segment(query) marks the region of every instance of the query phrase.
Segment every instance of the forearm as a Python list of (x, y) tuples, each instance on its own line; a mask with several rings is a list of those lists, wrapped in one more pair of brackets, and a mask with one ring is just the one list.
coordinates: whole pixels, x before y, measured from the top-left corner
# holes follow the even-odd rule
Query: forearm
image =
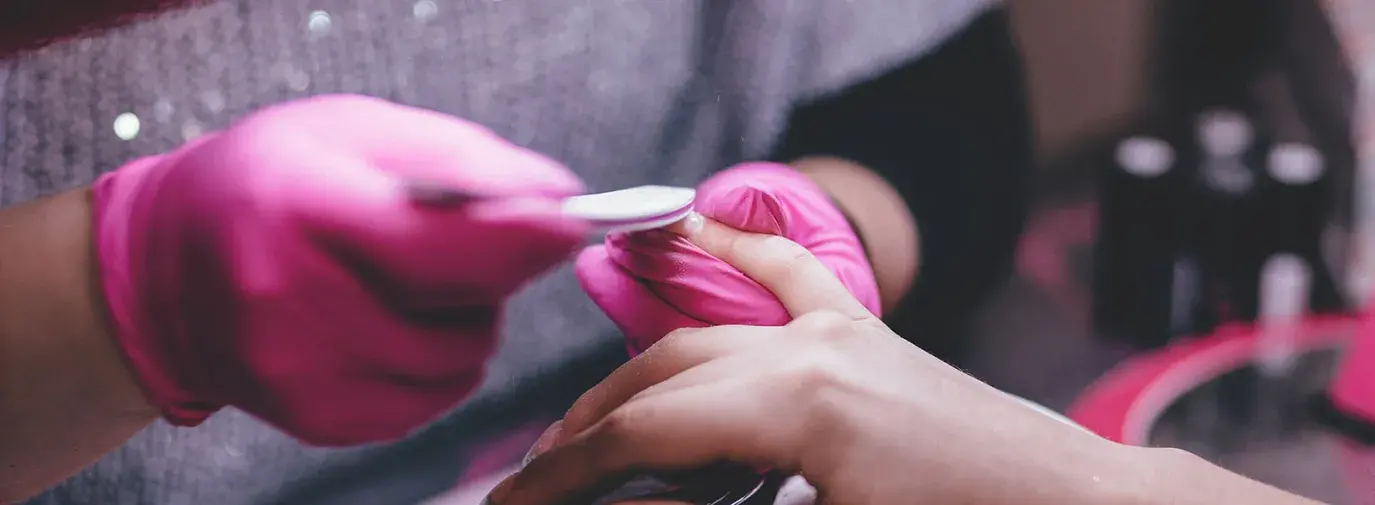
[(121, 444), (156, 418), (158, 413), (145, 401), (106, 329), (92, 241), (89, 191), (83, 189), (0, 210), (0, 503), (14, 502), (55, 484)]
[(120, 25), (136, 20), (143, 16), (185, 5), (199, 3), (203, 0), (0, 0), (0, 60), (22, 50), (33, 49), (54, 41)]
[(1218, 467), (1188, 452), (1175, 449), (1122, 447), (1123, 455), (1130, 459), (1122, 466), (1123, 481), (1130, 483), (1116, 489), (1109, 498), (1093, 497), (1083, 503), (1118, 505), (1316, 505), (1320, 503), (1304, 498), (1247, 478)]
[(798, 170), (807, 175), (826, 191), (840, 208), (851, 220), (867, 250), (879, 290), (884, 313), (891, 312), (910, 289), (917, 272), (919, 261), (919, 234), (916, 222), (900, 194), (883, 177), (856, 163), (833, 157), (805, 157), (789, 163)]

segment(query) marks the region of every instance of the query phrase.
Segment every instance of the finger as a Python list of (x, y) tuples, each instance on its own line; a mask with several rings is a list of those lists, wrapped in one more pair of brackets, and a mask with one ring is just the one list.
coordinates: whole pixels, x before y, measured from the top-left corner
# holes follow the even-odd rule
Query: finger
[(695, 207), (699, 213), (731, 228), (747, 232), (783, 236), (799, 242), (840, 279), (852, 295), (878, 316), (881, 310), (878, 291), (874, 284), (874, 274), (856, 234), (844, 215), (822, 189), (809, 177), (784, 164), (752, 162), (734, 166), (714, 176), (699, 186)]
[[(333, 351), (348, 356), (366, 356), (372, 371), (384, 374), (389, 380), (402, 381), (418, 390), (428, 383), (443, 384), (456, 375), (461, 378), (472, 373), (480, 374), (488, 359), (497, 349), (500, 309), (493, 306), (464, 308), (397, 311), (395, 305), (379, 305), (374, 299), (376, 293), (366, 292), (366, 286), (355, 285), (349, 286), (331, 286), (328, 300), (295, 299), (281, 301), (278, 309), (296, 314), (319, 314), (332, 328), (346, 328), (349, 334), (332, 340), (327, 344), (338, 348)], [(274, 349), (282, 355), (298, 355), (312, 352), (308, 346), (325, 344), (313, 341)], [(308, 389), (313, 385), (304, 381), (300, 386)]]
[(396, 244), (395, 252), (416, 251), (415, 257), (403, 260), (402, 266), (408, 265), (414, 281), (444, 283), (452, 285), (487, 287), (504, 296), (522, 285), (532, 277), (570, 259), (585, 240), (586, 224), (565, 216), (557, 202), (540, 199), (512, 199), (478, 202), (467, 206), (454, 215), (442, 210), (430, 210), (417, 220), (425, 221), (424, 231)]
[(626, 336), (627, 344), (632, 356), (639, 355), (664, 336), (676, 329), (707, 327), (708, 323), (688, 316), (670, 305), (613, 260), (610, 250), (604, 245), (585, 248), (577, 257), (575, 270), (580, 283), (593, 302), (601, 308)]
[[(561, 198), (581, 194), (585, 187), (572, 171), (554, 160), (536, 152), (520, 148), (492, 135), (479, 135), (467, 134), (468, 139), (457, 141), (465, 133), (461, 127), (454, 127), (447, 131), (434, 131), (415, 139), (416, 143), (410, 146), (412, 158), (401, 164), (387, 159), (376, 166), (392, 176), (412, 184), (433, 185), (439, 188), (447, 188), (476, 196), (492, 198), (497, 197), (537, 196)], [(388, 151), (396, 148), (388, 145)]]
[[(334, 127), (300, 128), (301, 121), (315, 121), (316, 115), (284, 112), (279, 121), (266, 116), (225, 133), (236, 137), (216, 144), (225, 146), (198, 155), (222, 157), (261, 167), (241, 182), (256, 199), (260, 212), (280, 213), (285, 223), (301, 228), (309, 239), (323, 241), (353, 268), (371, 269), (373, 276), (421, 292), (431, 289), (479, 288), (468, 296), (485, 300), (508, 293), (534, 275), (569, 257), (583, 239), (588, 224), (563, 215), (560, 197), (580, 191), (580, 183), (558, 164), (509, 144), (477, 126), (454, 118), (360, 97), (333, 97), (308, 106), (327, 115), (338, 113)], [(499, 197), (457, 207), (416, 204), (406, 186), (419, 177)], [(412, 119), (414, 123), (430, 125), (408, 135), (397, 135), (395, 129), (410, 129), (413, 123), (392, 127), (393, 122), (336, 138), (341, 131), (354, 127), (358, 116)]]
[(614, 235), (607, 240), (608, 250), (616, 264), (652, 288), (656, 295), (685, 314), (707, 322), (772, 326), (784, 325), (792, 319), (785, 308), (772, 293), (737, 269), (703, 250), (681, 235), (663, 229), (648, 232)]
[(441, 112), (394, 103), (380, 98), (357, 95), (336, 94), (318, 96), (273, 107), (257, 115), (258, 128), (280, 126), (281, 133), (309, 132), (321, 152), (346, 152), (365, 161), (370, 167), (396, 179), (445, 185), (490, 196), (532, 196), (561, 197), (580, 193), (583, 185), (569, 169), (544, 156), (513, 144), (481, 125)]
[(790, 448), (799, 431), (791, 420), (780, 421), (772, 414), (778, 407), (749, 392), (751, 383), (733, 381), (686, 389), (628, 404), (614, 414), (573, 439), (536, 458), (515, 477), (499, 505), (535, 505), (567, 502), (568, 497), (585, 496), (588, 491), (602, 488), (636, 470), (684, 470), (722, 461), (731, 461), (794, 472), (798, 466)]
[(714, 176), (699, 186), (695, 207), (699, 213), (735, 229), (750, 232), (794, 237), (818, 226), (818, 219), (802, 219), (803, 216), (823, 216), (821, 222), (843, 220), (821, 189), (809, 178), (790, 166), (774, 163), (749, 162), (734, 166)]
[(576, 248), (583, 243), (587, 224), (565, 217), (557, 201), (537, 198), (502, 199), (474, 202), (459, 208), (418, 208), (409, 202), (403, 188), (377, 173), (358, 170), (346, 171), (353, 179), (335, 180), (323, 187), (310, 180), (296, 180), (282, 186), (289, 193), (283, 204), (307, 237), (350, 268), (369, 272), (368, 281), (383, 284), (375, 287), (394, 299), (413, 297), (440, 304), (457, 305), (473, 304), (504, 297), (536, 275), (571, 257)]
[[(407, 131), (395, 135), (391, 142), (410, 140), (417, 154), (415, 163), (387, 164), (399, 175), (409, 178), (424, 177), (433, 182), (448, 182), (462, 188), (480, 191), (487, 196), (528, 196), (565, 197), (583, 193), (584, 186), (574, 173), (562, 164), (542, 154), (515, 145), (484, 127), (456, 117), (429, 110), (407, 107), (416, 118), (406, 126)], [(384, 157), (395, 151), (391, 144), (383, 144), (381, 153)]]
[(709, 219), (702, 218), (699, 224), (685, 224), (677, 229), (704, 250), (738, 269), (771, 291), (783, 304), (794, 318), (815, 311), (828, 310), (838, 312), (856, 320), (872, 318), (873, 314), (851, 294), (840, 280), (805, 248), (783, 237), (743, 232), (728, 227)]
[(692, 369), (732, 355), (746, 354), (748, 350), (786, 338), (783, 327), (718, 326), (710, 328), (680, 331), (661, 341), (613, 372), (599, 384), (586, 392), (578, 399), (565, 415), (561, 440), (567, 440), (599, 422), (609, 413), (648, 389), (669, 380), (676, 380)]
[[(617, 390), (618, 394), (631, 394), (622, 398), (593, 397), (589, 403), (580, 405), (582, 398), (565, 417), (561, 430), (551, 447), (575, 437), (591, 427), (622, 406), (657, 396), (672, 394), (681, 390), (712, 385), (721, 382), (747, 380), (764, 375), (760, 371), (770, 369), (767, 365), (768, 357), (759, 355), (756, 348), (755, 352), (737, 352), (685, 368), (680, 372), (667, 377), (662, 377), (656, 382), (644, 380), (647, 385), (632, 393), (632, 388)], [(640, 380), (637, 375), (630, 380)]]
[(521, 465), (522, 467), (535, 457), (547, 451), (552, 448), (560, 436), (562, 429), (563, 421), (556, 421), (544, 431), (528, 451), (522, 459)]

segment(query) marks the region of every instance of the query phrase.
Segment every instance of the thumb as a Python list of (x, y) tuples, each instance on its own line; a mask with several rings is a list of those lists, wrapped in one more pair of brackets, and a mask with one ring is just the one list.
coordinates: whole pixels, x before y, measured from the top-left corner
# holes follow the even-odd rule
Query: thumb
[(794, 318), (813, 312), (827, 310), (837, 312), (857, 320), (876, 317), (854, 297), (840, 280), (806, 248), (784, 237), (745, 232), (730, 228), (716, 221), (697, 216), (679, 224), (676, 230), (705, 251), (739, 270), (772, 292), (783, 304)]

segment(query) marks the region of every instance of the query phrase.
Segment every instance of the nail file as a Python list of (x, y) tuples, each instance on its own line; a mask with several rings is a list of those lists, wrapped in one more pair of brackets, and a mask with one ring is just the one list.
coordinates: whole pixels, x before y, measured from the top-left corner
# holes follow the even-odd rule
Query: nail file
[[(664, 227), (680, 221), (692, 214), (696, 191), (690, 188), (648, 185), (602, 193), (575, 196), (564, 199), (563, 210), (567, 214), (587, 221), (597, 228), (610, 233), (641, 231)], [(500, 198), (473, 194), (433, 184), (416, 182), (408, 185), (410, 195), (413, 200), (435, 205), (459, 205), (473, 201)]]
[(596, 194), (571, 197), (564, 201), (563, 208), (566, 214), (581, 218), (609, 232), (631, 232), (660, 228), (678, 222), (692, 213), (696, 190), (689, 188), (650, 185)]

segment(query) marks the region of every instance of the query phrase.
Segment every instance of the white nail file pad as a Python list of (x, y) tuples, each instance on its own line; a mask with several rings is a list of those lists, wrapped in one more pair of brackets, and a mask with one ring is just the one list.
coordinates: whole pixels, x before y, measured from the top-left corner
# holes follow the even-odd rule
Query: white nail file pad
[(564, 201), (563, 208), (567, 214), (584, 219), (609, 232), (623, 232), (640, 231), (664, 227), (684, 219), (692, 213), (696, 190), (689, 188), (649, 185), (602, 193), (571, 197)]
[[(696, 191), (690, 188), (650, 185), (600, 193), (570, 197), (563, 201), (563, 211), (567, 214), (587, 221), (600, 230), (607, 232), (628, 232), (648, 230), (670, 225), (692, 215)], [(431, 205), (452, 206), (499, 197), (474, 194), (449, 188), (439, 184), (414, 181), (407, 185), (410, 197), (415, 201)]]

